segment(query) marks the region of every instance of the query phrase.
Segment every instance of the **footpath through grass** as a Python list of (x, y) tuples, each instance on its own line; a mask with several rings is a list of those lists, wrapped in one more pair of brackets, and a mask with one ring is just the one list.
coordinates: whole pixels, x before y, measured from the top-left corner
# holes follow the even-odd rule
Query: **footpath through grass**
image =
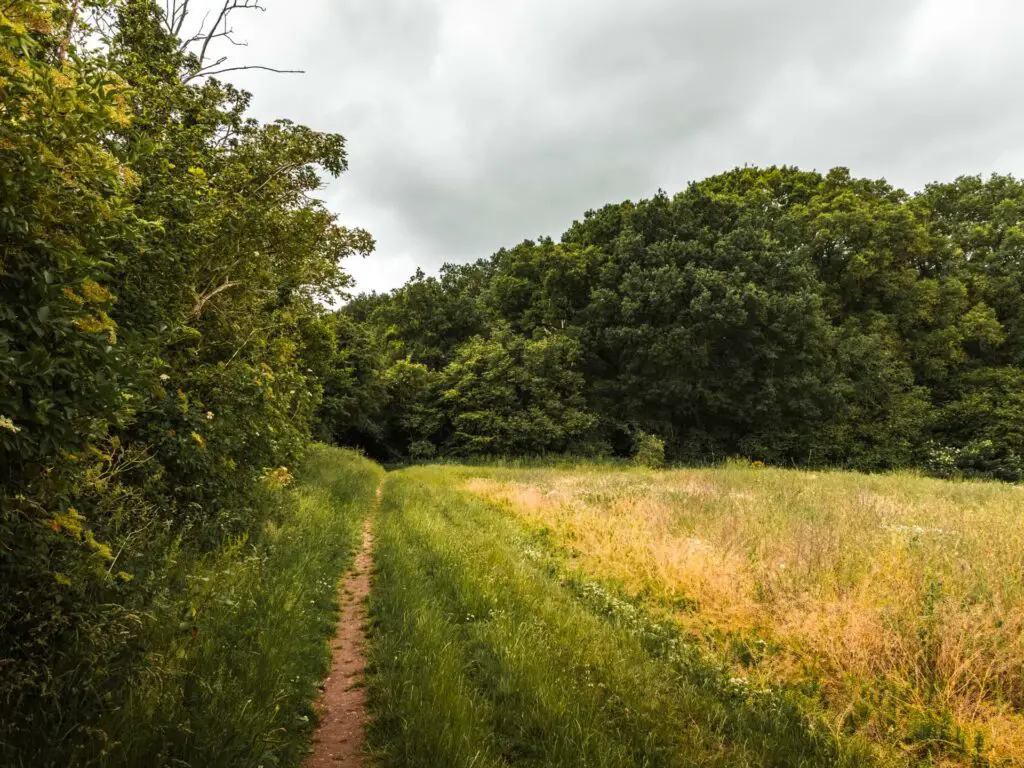
[(276, 521), (268, 525), (255, 546), (242, 541), (188, 570), (181, 592), (149, 620), (146, 664), (138, 671), (125, 704), (111, 713), (102, 726), (109, 745), (104, 754), (65, 761), (62, 765), (217, 767), (221, 766), (295, 766), (303, 759), (316, 720), (312, 706), (330, 663), (328, 641), (335, 631), (337, 584), (358, 545), (361, 528), (384, 470), (351, 451), (319, 447), (308, 461), (295, 489), (286, 495)]
[(861, 742), (836, 737), (813, 712), (813, 700), (771, 688), (753, 689), (683, 641), (675, 626), (654, 622), (632, 603), (618, 599), (598, 584), (565, 575), (545, 540), (491, 502), (463, 491), (454, 468), (411, 468), (388, 476), (377, 525), (376, 574), (370, 609), (372, 624), (369, 693), (374, 718), (368, 740), (380, 766), (595, 766), (855, 766), (877, 763)]

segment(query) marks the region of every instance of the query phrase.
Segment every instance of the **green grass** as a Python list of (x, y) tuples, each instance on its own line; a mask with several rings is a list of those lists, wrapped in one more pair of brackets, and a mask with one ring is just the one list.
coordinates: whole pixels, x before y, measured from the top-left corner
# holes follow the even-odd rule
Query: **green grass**
[(1024, 553), (1024, 519), (1021, 515), (1021, 487), (991, 482), (949, 482), (903, 473), (880, 475), (771, 469), (737, 461), (713, 468), (654, 471), (586, 465), (560, 469), (450, 468), (447, 481), (503, 506), (504, 511), (533, 529), (546, 529), (576, 573), (611, 584), (660, 615), (666, 615), (698, 643), (754, 685), (818, 686), (818, 700), (836, 728), (899, 751), (907, 763), (955, 765), (1017, 765), (1024, 757)]
[[(130, 692), (100, 720), (93, 737), (107, 743), (101, 754), (69, 754), (66, 743), (53, 749), (67, 759), (31, 765), (296, 767), (304, 759), (316, 718), (312, 706), (330, 662), (328, 644), (336, 623), (336, 581), (349, 565), (378, 484), (385, 481), (376, 523), (375, 567), (370, 602), (370, 767), (740, 766), (1003, 765), (1018, 755), (1014, 630), (1019, 620), (1019, 489), (1004, 485), (946, 483), (905, 475), (879, 476), (770, 470), (735, 463), (716, 469), (656, 471), (607, 465), (418, 466), (390, 473), (350, 451), (318, 447), (294, 487), (281, 494), (281, 510), (253, 542), (237, 541), (201, 562), (168, 559), (183, 585), (139, 619), (146, 663), (134, 668)], [(945, 663), (971, 682), (969, 662), (988, 674), (984, 688), (946, 686)], [(980, 703), (971, 726), (953, 705), (971, 695)]]
[(368, 741), (379, 766), (691, 766), (804, 766), (873, 764), (870, 752), (861, 743), (836, 737), (813, 712), (813, 702), (792, 691), (750, 688), (691, 646), (670, 626), (654, 622), (633, 603), (619, 599), (596, 583), (566, 577), (543, 540), (490, 501), (473, 497), (457, 487), (452, 469), (425, 467), (394, 473), (387, 480), (377, 527), (376, 572), (370, 607), (372, 627), (369, 691), (374, 718)]
[(190, 570), (185, 591), (164, 608), (143, 642), (149, 650), (125, 704), (101, 725), (109, 740), (105, 755), (75, 763), (108, 766), (253, 766), (297, 766), (306, 752), (316, 717), (312, 706), (329, 666), (329, 645), (337, 616), (336, 585), (348, 566), (383, 470), (351, 451), (317, 447), (293, 490), (285, 495), (285, 507), (254, 547), (241, 541)]

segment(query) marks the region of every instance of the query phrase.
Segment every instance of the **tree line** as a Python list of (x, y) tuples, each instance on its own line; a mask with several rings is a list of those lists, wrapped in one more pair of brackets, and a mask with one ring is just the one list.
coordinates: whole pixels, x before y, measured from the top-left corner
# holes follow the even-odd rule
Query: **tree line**
[(565, 452), (703, 462), (735, 456), (781, 465), (841, 466), (865, 470), (917, 467), (942, 476), (972, 475), (1019, 481), (1024, 471), (1024, 184), (1009, 176), (965, 177), (909, 194), (881, 180), (857, 179), (842, 167), (823, 174), (786, 167), (746, 167), (690, 184), (683, 192), (590, 210), (560, 237), (527, 241), (469, 265), (446, 265), (436, 278), (419, 273), (391, 294), (359, 295), (332, 319), (346, 364), (327, 379), (320, 429), (324, 437), (361, 446), (382, 459), (538, 454)]

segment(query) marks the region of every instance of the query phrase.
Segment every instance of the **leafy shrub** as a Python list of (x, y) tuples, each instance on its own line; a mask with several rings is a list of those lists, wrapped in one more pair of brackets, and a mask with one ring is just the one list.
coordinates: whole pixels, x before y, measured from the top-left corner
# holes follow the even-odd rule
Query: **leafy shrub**
[(1024, 479), (1024, 458), (1012, 450), (989, 439), (972, 440), (962, 447), (934, 446), (929, 452), (926, 463), (926, 469), (932, 474), (938, 477), (948, 478), (960, 476), (994, 479), (1011, 482), (1019, 482)]
[(658, 468), (665, 465), (665, 441), (654, 435), (641, 431), (637, 433), (632, 461), (637, 465), (652, 468)]
[(579, 345), (569, 337), (554, 335), (536, 341), (509, 334), (499, 334), (494, 338), (475, 337), (457, 349), (454, 360), (442, 371), (442, 399), (452, 433), (445, 446), (450, 454), (466, 456), (510, 456), (564, 451), (587, 435), (596, 421), (584, 408), (582, 393), (584, 382), (577, 369), (579, 357)]
[[(373, 246), (365, 232), (344, 229), (312, 194), (322, 183), (320, 169), (339, 175), (346, 167), (344, 139), (283, 121), (264, 125), (246, 118), (249, 95), (217, 80), (196, 80), (197, 57), (165, 29), (157, 3), (76, 3), (22, 0), (0, 8), (0, 199), (0, 568), (0, 765), (86, 764), (113, 748), (104, 722), (129, 696), (140, 669), (158, 675), (168, 670), (153, 662), (153, 619), (178, 602), (198, 573), (239, 542), (261, 551), (282, 485), (307, 452), (324, 369), (336, 363), (317, 300), (345, 287), (340, 258)], [(89, 53), (74, 44), (92, 33), (102, 38), (103, 52)], [(109, 22), (90, 30), (82, 24), (95, 11)], [(149, 755), (134, 764), (174, 762)]]
[(423, 461), (432, 459), (436, 454), (437, 450), (435, 445), (431, 442), (427, 440), (419, 440), (412, 443), (409, 448), (409, 454), (412, 459), (418, 461)]

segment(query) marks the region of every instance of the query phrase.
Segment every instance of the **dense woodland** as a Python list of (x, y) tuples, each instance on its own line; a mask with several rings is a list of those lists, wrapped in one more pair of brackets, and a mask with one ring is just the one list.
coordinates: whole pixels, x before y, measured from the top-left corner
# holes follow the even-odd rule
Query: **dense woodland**
[(184, 3), (16, 0), (0, 4), (0, 705), (0, 763), (28, 764), (41, 743), (67, 761), (114, 749), (109, 721), (141, 674), (160, 675), (177, 663), (172, 655), (154, 663), (153, 629), (171, 622), (187, 646), (195, 637), (189, 575), (213, 553), (255, 547), (283, 504), (280, 492), (314, 439), (354, 446), (388, 462), (450, 457), (573, 454), (687, 462), (712, 462), (733, 455), (775, 464), (838, 465), (870, 470), (898, 467), (1017, 480), (1024, 471), (1024, 185), (1011, 177), (965, 178), (912, 195), (838, 169), (826, 175), (792, 169), (740, 169), (692, 185), (681, 193), (591, 211), (556, 240), (526, 242), (473, 264), (448, 266), (436, 278), (420, 274), (390, 295), (358, 295), (336, 312), (324, 308), (348, 286), (341, 259), (373, 250), (368, 233), (343, 227), (315, 197), (323, 177), (346, 170), (345, 140), (285, 121), (260, 125), (246, 116), (250, 96), (223, 81), (223, 63), (206, 49), (217, 28), (189, 37)]
[(1018, 480), (1024, 454), (1024, 185), (1011, 177), (966, 177), (910, 195), (881, 181), (853, 178), (844, 168), (822, 174), (789, 168), (743, 168), (695, 183), (679, 193), (591, 210), (559, 239), (523, 243), (470, 265), (448, 265), (437, 278), (419, 274), (391, 295), (358, 296), (335, 319), (338, 344), (348, 363), (325, 382), (324, 437), (362, 446), (381, 458), (561, 453), (631, 456), (639, 449), (676, 461), (705, 462), (736, 456), (780, 465), (841, 466), (867, 470), (917, 466), (939, 475), (968, 474)]

